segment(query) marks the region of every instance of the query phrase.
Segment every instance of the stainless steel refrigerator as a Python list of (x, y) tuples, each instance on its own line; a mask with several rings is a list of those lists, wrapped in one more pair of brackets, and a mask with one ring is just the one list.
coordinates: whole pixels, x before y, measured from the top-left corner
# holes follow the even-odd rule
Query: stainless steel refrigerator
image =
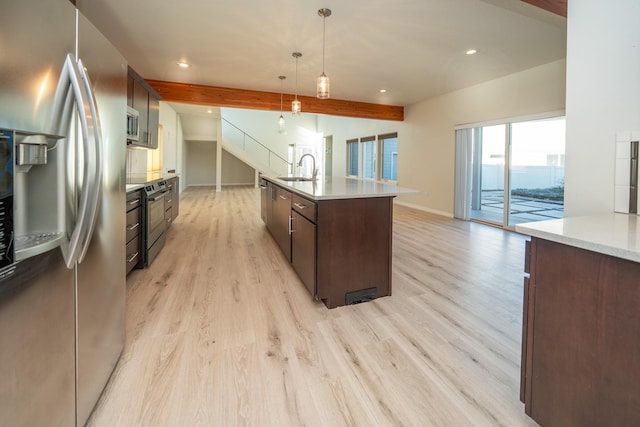
[(124, 345), (125, 273), (125, 214), (126, 62), (116, 49), (66, 0), (22, 0), (3, 3), (0, 27), (0, 165), (5, 169), (0, 172), (0, 426), (61, 426), (84, 425), (115, 367)]

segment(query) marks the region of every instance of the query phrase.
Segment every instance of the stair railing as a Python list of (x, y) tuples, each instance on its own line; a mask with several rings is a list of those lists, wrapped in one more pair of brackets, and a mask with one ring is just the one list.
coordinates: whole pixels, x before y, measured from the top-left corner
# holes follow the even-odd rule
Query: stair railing
[(289, 173), (293, 168), (293, 164), (289, 162), (285, 159), (229, 121), (221, 117), (222, 129), (222, 137), (248, 154), (256, 161), (267, 166), (272, 170), (280, 174), (285, 175)]

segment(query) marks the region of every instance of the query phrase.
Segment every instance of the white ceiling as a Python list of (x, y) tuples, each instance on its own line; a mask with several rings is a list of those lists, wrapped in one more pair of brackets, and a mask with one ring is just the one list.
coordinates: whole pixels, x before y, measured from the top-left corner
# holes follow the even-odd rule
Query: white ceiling
[[(322, 70), (322, 19), (316, 12), (321, 8), (330, 8), (333, 14), (326, 19), (326, 51), (325, 70), (331, 79), (331, 98), (397, 105), (407, 105), (444, 93), (564, 58), (566, 54), (566, 19), (517, 0), (187, 0), (173, 1), (143, 0), (77, 0), (78, 7), (117, 47), (130, 64), (143, 78), (275, 92), (280, 92), (279, 75), (286, 75), (285, 92), (295, 93), (295, 61), (291, 54), (296, 50), (303, 54), (298, 63), (298, 94), (315, 97), (315, 80)], [(175, 65), (179, 60), (187, 60), (193, 67), (183, 70)], [(479, 50), (475, 56), (464, 55), (469, 47)], [(386, 94), (378, 93), (381, 88), (388, 89)]]

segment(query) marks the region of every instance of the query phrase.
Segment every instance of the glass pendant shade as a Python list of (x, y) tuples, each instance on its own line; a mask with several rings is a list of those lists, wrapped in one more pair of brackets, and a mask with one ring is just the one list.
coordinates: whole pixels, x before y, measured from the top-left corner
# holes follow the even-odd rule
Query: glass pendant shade
[(323, 72), (317, 79), (317, 98), (322, 99), (328, 99), (330, 96), (330, 80), (328, 76)]
[(292, 114), (295, 115), (299, 115), (301, 112), (301, 103), (297, 98), (293, 101), (292, 102)]

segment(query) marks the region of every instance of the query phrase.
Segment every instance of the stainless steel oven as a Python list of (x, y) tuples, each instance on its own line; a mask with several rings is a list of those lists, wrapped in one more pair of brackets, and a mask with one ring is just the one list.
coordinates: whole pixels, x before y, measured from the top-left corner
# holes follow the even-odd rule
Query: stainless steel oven
[(165, 180), (159, 180), (147, 184), (144, 189), (145, 195), (145, 219), (144, 242), (144, 254), (143, 258), (145, 267), (149, 267), (164, 245), (166, 225), (165, 218), (164, 199), (167, 192)]

